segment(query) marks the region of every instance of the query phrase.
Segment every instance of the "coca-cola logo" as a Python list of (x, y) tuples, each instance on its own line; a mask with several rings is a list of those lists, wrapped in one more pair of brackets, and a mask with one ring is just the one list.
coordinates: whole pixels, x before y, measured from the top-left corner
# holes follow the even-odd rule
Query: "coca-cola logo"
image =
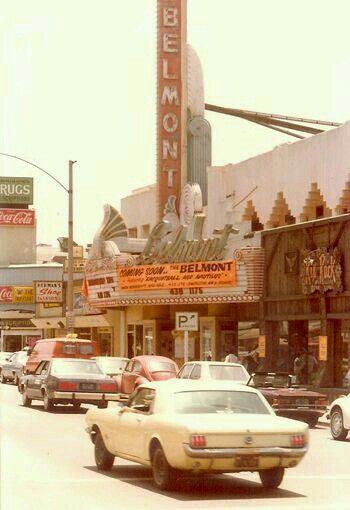
[(34, 210), (14, 209), (0, 209), (0, 225), (29, 226), (34, 226)]
[(12, 302), (12, 286), (0, 286), (0, 302)]

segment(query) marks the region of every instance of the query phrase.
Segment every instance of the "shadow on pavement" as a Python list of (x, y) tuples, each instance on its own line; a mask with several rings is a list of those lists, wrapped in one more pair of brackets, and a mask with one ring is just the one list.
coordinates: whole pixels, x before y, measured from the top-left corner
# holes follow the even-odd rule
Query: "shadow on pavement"
[[(56, 415), (69, 414), (82, 414), (80, 415), (86, 414), (87, 410), (89, 409), (84, 407), (76, 408), (75, 408), (71, 405), (63, 406), (65, 405), (55, 405), (54, 409), (52, 412), (48, 412), (44, 410), (43, 404), (34, 404), (30, 405), (32, 406), (25, 408), (29, 410), (31, 409), (37, 411), (42, 412), (53, 415), (58, 414)], [(22, 407), (24, 407), (21, 403)]]
[(114, 466), (110, 472), (99, 472), (96, 467), (88, 466), (84, 468), (95, 472), (105, 476), (110, 477), (137, 487), (181, 501), (191, 501), (241, 499), (261, 499), (292, 498), (304, 498), (305, 495), (282, 489), (267, 489), (262, 486), (260, 482), (256, 482), (243, 479), (238, 476), (224, 475), (206, 475), (182, 477), (177, 481), (172, 490), (164, 492), (157, 489), (153, 482), (151, 470), (142, 466), (133, 465), (129, 466)]

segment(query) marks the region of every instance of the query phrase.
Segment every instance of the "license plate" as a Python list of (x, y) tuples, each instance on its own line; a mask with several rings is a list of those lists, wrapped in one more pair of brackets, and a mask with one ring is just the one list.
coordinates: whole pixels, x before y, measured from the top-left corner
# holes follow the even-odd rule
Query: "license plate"
[(308, 406), (309, 404), (308, 399), (303, 398), (301, 399), (296, 399), (296, 404), (300, 406)]
[(240, 456), (236, 456), (234, 462), (234, 466), (237, 468), (254, 468), (258, 467), (259, 463), (259, 457), (255, 455), (244, 455)]
[(81, 383), (80, 387), (81, 387), (82, 390), (95, 390), (95, 384), (91, 383)]

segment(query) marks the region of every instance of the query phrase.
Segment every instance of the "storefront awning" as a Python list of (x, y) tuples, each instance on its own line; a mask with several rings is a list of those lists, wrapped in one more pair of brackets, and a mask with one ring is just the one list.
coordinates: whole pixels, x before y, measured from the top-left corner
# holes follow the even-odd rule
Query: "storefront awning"
[[(107, 327), (111, 326), (105, 316), (100, 314), (100, 315), (75, 316), (75, 328)], [(44, 318), (32, 318), (31, 320), (36, 327), (40, 329), (53, 329), (66, 328), (66, 317), (48, 317)]]

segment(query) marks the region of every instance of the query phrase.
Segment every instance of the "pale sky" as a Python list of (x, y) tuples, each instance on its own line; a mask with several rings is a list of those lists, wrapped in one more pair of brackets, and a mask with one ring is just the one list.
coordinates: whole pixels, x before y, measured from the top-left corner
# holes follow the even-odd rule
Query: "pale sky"
[[(3, 0), (1, 4), (0, 99), (1, 138), (0, 151), (16, 155), (34, 162), (68, 186), (68, 159), (77, 160), (74, 170), (74, 240), (80, 244), (90, 243), (103, 218), (103, 204), (108, 203), (119, 209), (121, 198), (136, 188), (155, 182), (156, 104), (156, 0)], [(350, 52), (349, 35), (350, 1), (341, 0), (188, 0), (188, 42), (197, 52), (202, 62), (206, 102), (222, 106), (341, 122), (350, 121)], [(213, 165), (233, 163), (272, 149), (277, 145), (296, 139), (238, 119), (208, 112), (206, 117), (212, 125)], [(30, 176), (34, 178), (34, 206), (37, 212), (37, 242), (57, 245), (56, 238), (67, 235), (68, 196), (57, 184), (44, 174), (25, 164), (0, 156), (0, 174), (7, 176)]]

